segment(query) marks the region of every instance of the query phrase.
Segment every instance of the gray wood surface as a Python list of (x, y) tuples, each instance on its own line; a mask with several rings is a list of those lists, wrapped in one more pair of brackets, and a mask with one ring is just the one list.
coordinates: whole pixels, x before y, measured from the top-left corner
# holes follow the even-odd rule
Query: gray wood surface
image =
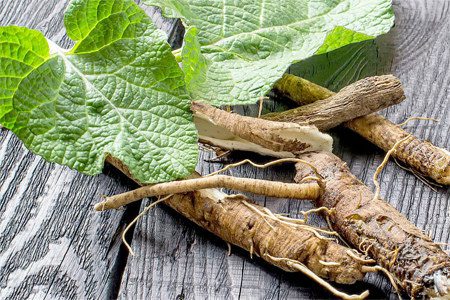
[[(140, 220), (130, 238), (136, 256), (131, 257), (121, 245), (119, 236), (124, 227), (139, 211), (138, 204), (121, 211), (94, 213), (91, 208), (101, 194), (112, 194), (132, 188), (133, 184), (113, 169), (107, 168), (102, 176), (90, 177), (81, 175), (64, 167), (49, 164), (29, 153), (10, 132), (0, 131), (0, 299), (75, 299), (107, 299), (117, 297), (124, 299), (182, 299), (229, 298), (255, 299), (330, 298), (330, 295), (302, 275), (285, 273), (257, 259), (251, 259), (241, 250), (233, 248), (232, 255), (228, 257), (226, 244), (165, 207), (158, 207)], [(389, 35), (378, 40), (378, 48), (348, 47), (346, 51), (354, 51), (356, 59), (350, 61), (345, 67), (334, 70), (331, 76), (321, 77), (339, 57), (338, 53), (327, 55), (324, 63), (313, 60), (301, 65), (302, 71), (310, 70), (310, 77), (336, 88), (355, 78), (370, 74), (374, 66), (367, 63), (364, 55), (377, 59), (376, 69), (380, 72), (391, 72), (400, 77), (404, 84), (408, 100), (384, 112), (393, 121), (399, 122), (411, 115), (439, 118), (439, 124), (411, 123), (409, 130), (439, 146), (450, 149), (450, 46), (450, 3), (445, 0), (396, 0), (394, 4), (397, 18), (396, 25)], [(450, 242), (450, 189), (432, 190), (411, 174), (405, 172), (392, 162), (384, 170), (381, 184), (383, 196), (420, 228), (426, 231), (437, 241)], [(50, 38), (64, 46), (70, 45), (63, 28), (62, 13), (68, 1), (0, 0), (0, 25), (14, 24), (27, 26), (41, 30)], [(354, 174), (371, 186), (371, 176), (385, 154), (346, 129), (337, 129), (332, 132), (335, 137), (335, 153), (348, 162)], [(342, 288), (350, 292), (358, 292), (370, 288), (372, 298), (395, 298), (390, 286), (383, 277), (371, 274), (364, 283)], [(288, 181), (292, 181), (293, 169), (285, 166), (266, 170), (254, 170), (246, 166), (233, 171), (232, 175)], [(253, 197), (276, 211), (296, 216), (300, 210), (311, 208), (311, 203)], [(154, 9), (146, 9), (159, 27), (169, 33), (171, 43), (179, 45), (181, 29), (180, 23), (162, 19)], [(201, 156), (200, 172), (209, 173), (222, 165), (202, 162), (214, 155), (206, 151)], [(251, 154), (237, 154), (232, 159), (246, 157), (262, 159)], [(249, 108), (244, 113), (255, 114), (255, 109)]]

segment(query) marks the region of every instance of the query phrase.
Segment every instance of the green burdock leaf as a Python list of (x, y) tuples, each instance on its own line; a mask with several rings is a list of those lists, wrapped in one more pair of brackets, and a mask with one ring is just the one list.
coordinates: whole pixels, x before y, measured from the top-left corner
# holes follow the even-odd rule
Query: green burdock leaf
[(76, 0), (71, 2), (65, 15), (65, 24), (68, 34), (76, 43), (73, 49), (67, 51), (46, 40), (42, 34), (33, 30), (13, 26), (0, 28), (0, 92), (0, 123), (14, 132), (30, 150), (50, 161), (65, 165), (92, 176), (101, 172), (107, 155), (117, 158), (125, 164), (135, 179), (147, 183), (167, 181), (187, 176), (193, 171), (197, 162), (197, 135), (190, 110), (190, 101), (186, 91), (183, 71), (179, 68), (163, 33), (156, 29), (147, 15), (131, 0)]
[(192, 36), (195, 32), (188, 30), (189, 39), (186, 39), (184, 47), (191, 53), (196, 47), (195, 43), (201, 44), (201, 53), (197, 53), (197, 68), (192, 55), (183, 57), (183, 64), (190, 66), (185, 69), (187, 75), (189, 91), (193, 99), (207, 101), (215, 105), (254, 103), (259, 97), (265, 95), (276, 80), (280, 78), (290, 65), (317, 54), (323, 53), (353, 43), (373, 38), (389, 31), (393, 24), (394, 17), (390, 0), (261, 0), (224, 1), (220, 0), (144, 0), (145, 4), (160, 6), (167, 17), (180, 17), (187, 26), (195, 26), (198, 30), (197, 39)]
[(49, 56), (49, 48), (45, 38), (39, 31), (31, 30), (26, 28), (10, 26), (11, 27), (0, 27), (0, 105), (0, 120), (4, 115), (12, 110), (12, 99), (21, 81), (32, 71), (46, 60)]
[(184, 42), (185, 46), (183, 47), (181, 52), (182, 64), (183, 70), (185, 74), (185, 80), (187, 89), (191, 91), (196, 90), (206, 81), (206, 71), (208, 66), (208, 62), (202, 54), (201, 51), (201, 46), (198, 40), (197, 35), (198, 29), (195, 27), (191, 27), (186, 30), (184, 38)]

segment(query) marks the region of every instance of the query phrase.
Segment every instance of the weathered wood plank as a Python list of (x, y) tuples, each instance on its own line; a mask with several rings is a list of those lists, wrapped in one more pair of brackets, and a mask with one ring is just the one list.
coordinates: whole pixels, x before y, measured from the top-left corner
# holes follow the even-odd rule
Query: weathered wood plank
[(123, 228), (121, 221), (124, 216), (123, 212), (100, 215), (93, 212), (92, 205), (102, 193), (113, 193), (123, 191), (129, 187), (124, 180), (115, 174), (87, 177), (63, 167), (49, 164), (31, 154), (23, 148), (19, 140), (3, 130), (0, 139), (0, 279), (0, 299), (22, 299), (34, 296), (38, 298), (96, 298), (110, 295), (113, 290), (109, 288), (117, 280), (115, 272), (120, 245), (117, 235)]
[[(137, 206), (126, 213), (120, 211), (112, 213), (98, 214), (93, 211), (92, 204), (98, 201), (100, 194), (121, 192), (134, 185), (116, 172), (94, 177), (85, 176), (66, 168), (47, 163), (27, 151), (16, 137), (5, 130), (1, 130), (0, 138), (0, 299), (54, 299), (97, 299), (114, 297), (117, 292), (117, 286), (123, 267), (122, 260), (126, 259), (127, 254), (121, 246), (119, 235), (128, 219), (130, 214), (136, 214)], [(13, 24), (27, 26), (41, 30), (49, 37), (67, 48), (70, 44), (63, 29), (62, 17), (67, 1), (16, 1), (0, 0), (0, 25)]]

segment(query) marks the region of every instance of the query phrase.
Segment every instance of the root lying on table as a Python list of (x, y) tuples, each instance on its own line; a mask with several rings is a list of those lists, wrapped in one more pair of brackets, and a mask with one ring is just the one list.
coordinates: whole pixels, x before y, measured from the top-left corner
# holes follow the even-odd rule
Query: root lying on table
[(230, 169), (247, 163), (258, 168), (266, 168), (278, 164), (288, 162), (302, 163), (307, 165), (316, 173), (312, 164), (293, 158), (286, 158), (277, 160), (263, 164), (257, 164), (248, 159), (232, 164), (228, 165), (221, 169), (201, 178), (197, 178), (145, 186), (132, 191), (109, 197), (106, 197), (105, 201), (99, 203), (94, 206), (95, 210), (99, 211), (111, 209), (115, 209), (143, 198), (155, 196), (189, 192), (202, 189), (211, 188), (226, 188), (274, 197), (284, 198), (305, 199), (313, 200), (319, 197), (321, 189), (321, 179), (317, 174), (304, 179), (301, 184), (291, 183), (277, 182), (266, 180), (242, 178), (237, 178), (218, 174)]
[[(368, 187), (352, 175), (344, 162), (331, 153), (318, 152), (301, 155), (301, 159), (314, 163), (325, 184), (324, 192), (315, 204), (336, 210), (330, 217), (334, 229), (340, 233), (347, 241), (376, 260), (377, 264), (388, 271), (399, 285), (412, 297), (448, 297), (450, 293), (450, 257), (434, 242), (393, 207), (372, 193)], [(303, 177), (312, 175), (309, 171), (298, 165), (296, 181), (300, 181)]]
[(238, 178), (230, 176), (220, 175), (213, 176), (194, 179), (188, 179), (180, 181), (176, 181), (141, 187), (132, 191), (108, 197), (104, 201), (99, 203), (94, 206), (95, 210), (99, 211), (111, 209), (115, 209), (147, 197), (159, 196), (171, 194), (190, 192), (203, 189), (214, 188), (225, 188), (273, 197), (316, 200), (319, 197), (321, 190), (320, 186), (316, 183), (311, 182), (298, 184), (294, 183), (288, 183), (265, 180), (244, 178)]
[[(301, 263), (308, 269), (319, 277), (343, 284), (350, 284), (363, 279), (366, 272), (362, 270), (364, 266), (370, 266), (372, 261), (357, 253), (350, 253), (350, 249), (327, 238), (318, 237), (314, 232), (303, 227), (293, 226), (292, 222), (286, 222), (280, 218), (271, 219), (275, 214), (266, 208), (251, 203), (249, 199), (242, 195), (228, 195), (216, 189), (206, 189), (182, 194), (176, 194), (161, 202), (167, 205), (198, 225), (216, 235), (227, 243), (240, 247), (282, 269), (290, 272), (294, 271), (292, 265), (288, 265), (286, 261), (273, 261), (267, 255), (274, 257), (290, 259)], [(124, 165), (113, 159), (108, 160), (132, 179), (130, 174)], [(260, 213), (255, 213), (254, 209), (258, 210), (265, 215), (263, 219)], [(201, 175), (193, 174), (192, 179)], [(325, 262), (335, 262), (330, 265)]]
[[(405, 97), (402, 85), (399, 79), (392, 75), (384, 75), (365, 78), (347, 86), (337, 93), (325, 99), (320, 100), (286, 111), (267, 114), (261, 117), (264, 119), (281, 122), (290, 122), (304, 125), (309, 124), (314, 125), (321, 130), (325, 131), (355, 118), (367, 115), (403, 101)], [(275, 89), (279, 91), (281, 90), (276, 84)], [(290, 88), (284, 85), (283, 88)], [(284, 77), (279, 81), (284, 81)]]
[[(443, 185), (450, 185), (450, 152), (444, 149), (437, 147), (426, 141), (421, 140), (413, 136), (409, 142), (402, 145), (393, 155), (393, 157), (399, 159), (407, 165), (424, 175)], [(344, 126), (352, 130), (379, 147), (385, 151), (392, 149), (396, 142), (410, 135), (398, 125), (389, 121), (382, 116), (377, 114), (370, 114), (345, 122)], [(317, 101), (328, 101), (336, 94), (329, 90), (299, 77), (287, 74), (275, 84), (274, 89), (275, 92), (286, 96), (295, 102), (300, 105), (313, 103)], [(277, 119), (276, 113), (270, 115), (270, 119)], [(289, 114), (284, 111), (283, 114)]]

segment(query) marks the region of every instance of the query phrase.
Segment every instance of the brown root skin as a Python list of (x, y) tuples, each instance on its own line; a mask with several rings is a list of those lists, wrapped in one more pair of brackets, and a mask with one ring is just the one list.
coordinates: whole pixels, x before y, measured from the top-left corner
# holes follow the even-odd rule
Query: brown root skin
[[(332, 154), (323, 152), (301, 155), (301, 159), (314, 163), (325, 184), (324, 192), (316, 205), (335, 209), (335, 213), (330, 217), (335, 229), (349, 242), (375, 259), (381, 266), (389, 271), (402, 288), (406, 290), (412, 297), (449, 297), (450, 291), (450, 257), (426, 235), (411, 223), (393, 207), (380, 198), (374, 199), (374, 195), (369, 188), (352, 175), (344, 162)], [(297, 164), (297, 172), (296, 181), (310, 175), (309, 171)]]
[(277, 122), (248, 117), (218, 109), (201, 102), (192, 102), (191, 109), (194, 114), (194, 120), (199, 134), (199, 138), (201, 142), (225, 149), (230, 150), (238, 150), (249, 151), (265, 155), (282, 158), (293, 157), (301, 153), (309, 151), (332, 151), (332, 138), (328, 135), (320, 132), (315, 126), (281, 122)]
[[(399, 148), (393, 156), (428, 177), (443, 185), (450, 185), (450, 153), (443, 149), (435, 146), (428, 142), (419, 139), (414, 137), (406, 144)], [(377, 114), (373, 114), (354, 119), (343, 124), (382, 149), (386, 151), (392, 148), (395, 143), (409, 135), (409, 133)], [(296, 76), (287, 74), (275, 84), (275, 92), (286, 96), (295, 102), (300, 105), (312, 103), (319, 100), (330, 99), (330, 95), (335, 95), (332, 91)]]
[[(423, 141), (413, 136), (406, 142), (401, 144), (393, 156), (427, 176), (442, 184), (450, 185), (450, 153), (429, 143), (431, 142)], [(403, 139), (409, 135), (408, 133), (395, 124), (376, 114), (372, 114), (364, 117), (355, 119), (350, 122), (347, 122), (346, 126), (364, 137), (385, 151), (387, 151), (393, 147), (396, 142)]]
[(321, 130), (327, 130), (352, 119), (375, 112), (392, 105), (397, 104), (405, 99), (403, 88), (399, 79), (392, 75), (379, 76), (369, 77), (358, 81), (346, 87), (339, 92), (326, 99), (317, 101), (313, 103), (282, 112), (269, 114), (262, 116), (265, 119), (282, 122), (291, 122), (305, 125), (310, 124), (314, 125)]
[[(192, 221), (230, 243), (240, 247), (285, 270), (291, 272), (296, 270), (284, 262), (274, 262), (267, 255), (299, 261), (320, 277), (340, 283), (350, 284), (362, 279), (365, 273), (361, 271), (363, 264), (346, 253), (349, 249), (332, 241), (315, 236), (313, 232), (299, 229), (271, 219), (265, 219), (244, 204), (248, 199), (240, 195), (236, 195), (231, 198), (217, 190), (208, 189), (189, 193), (176, 195), (166, 203)], [(323, 265), (321, 261), (338, 263), (336, 265)], [(262, 207), (252, 204), (257, 209), (262, 211)]]
[[(296, 224), (288, 224), (279, 220), (261, 217), (265, 213), (269, 215), (267, 209), (253, 203), (243, 195), (236, 195), (230, 196), (215, 189), (206, 189), (182, 194), (176, 194), (164, 201), (164, 203), (198, 225), (214, 234), (228, 243), (242, 248), (276, 266), (290, 272), (299, 272), (293, 261), (306, 267), (319, 277), (339, 283), (350, 284), (362, 280), (367, 272), (365, 268), (372, 265), (372, 261), (329, 239), (325, 239), (316, 235), (313, 230), (300, 229)], [(126, 167), (119, 161), (109, 156), (106, 160), (132, 179), (133, 179)], [(348, 295), (340, 293), (334, 295), (348, 299), (364, 299), (367, 295), (367, 291), (359, 295)], [(190, 178), (198, 178), (199, 174), (194, 173)], [(325, 286), (333, 294), (335, 291)], [(259, 210), (261, 214), (254, 211)], [(312, 277), (312, 273), (307, 275)]]
[(99, 211), (111, 209), (115, 209), (144, 198), (149, 197), (190, 192), (203, 189), (212, 188), (225, 188), (258, 194), (272, 197), (315, 200), (320, 196), (321, 189), (318, 183), (313, 182), (300, 184), (294, 183), (277, 182), (265, 180), (244, 178), (239, 178), (223, 175), (213, 175), (215, 176), (190, 179), (163, 183), (141, 187), (132, 191), (109, 197), (106, 198), (104, 202), (99, 203), (94, 206), (95, 210)]

